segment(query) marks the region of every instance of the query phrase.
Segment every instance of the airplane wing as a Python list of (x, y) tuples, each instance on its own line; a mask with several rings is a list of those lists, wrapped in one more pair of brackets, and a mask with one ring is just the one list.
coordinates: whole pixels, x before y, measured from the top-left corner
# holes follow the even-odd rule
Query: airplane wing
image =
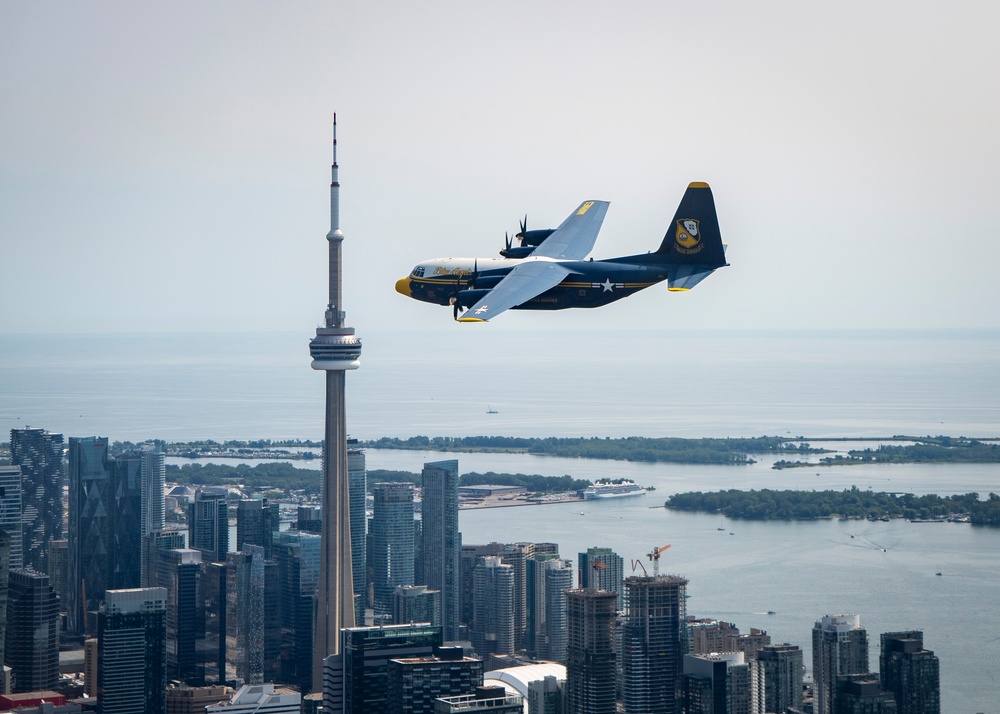
[(557, 285), (569, 274), (570, 270), (557, 262), (543, 261), (534, 261), (526, 259), (530, 261), (519, 264), (508, 273), (490, 292), (467, 311), (463, 317), (457, 318), (461, 322), (474, 322), (485, 321), (510, 308), (521, 304)]
[(584, 201), (568, 218), (531, 253), (531, 257), (544, 257), (571, 260), (582, 260), (589, 254), (595, 243), (609, 206), (608, 201)]

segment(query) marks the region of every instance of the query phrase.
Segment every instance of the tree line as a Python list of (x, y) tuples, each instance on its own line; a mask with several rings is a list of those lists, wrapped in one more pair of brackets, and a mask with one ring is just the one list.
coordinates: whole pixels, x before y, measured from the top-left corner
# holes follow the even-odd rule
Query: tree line
[(664, 504), (666, 508), (700, 512), (719, 513), (728, 517), (756, 520), (784, 520), (829, 518), (833, 517), (874, 519), (885, 518), (929, 519), (947, 517), (953, 514), (968, 514), (972, 524), (1000, 526), (1000, 496), (991, 492), (986, 500), (980, 500), (978, 493), (944, 496), (877, 492), (853, 488), (842, 491), (771, 490), (767, 489), (745, 491), (733, 489), (716, 492), (690, 492), (674, 494)]

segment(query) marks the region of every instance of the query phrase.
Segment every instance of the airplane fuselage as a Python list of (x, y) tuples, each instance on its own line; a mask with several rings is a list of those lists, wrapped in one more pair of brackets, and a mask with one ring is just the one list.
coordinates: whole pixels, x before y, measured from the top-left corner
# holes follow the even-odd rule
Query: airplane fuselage
[(397, 282), (396, 291), (420, 301), (449, 306), (456, 295), (473, 297), (496, 286), (514, 267), (533, 261), (547, 261), (557, 263), (571, 272), (556, 286), (511, 309), (550, 310), (599, 307), (623, 298), (666, 279), (668, 266), (657, 262), (654, 253), (598, 261), (594, 260), (568, 261), (549, 258), (528, 257), (523, 259), (491, 258), (443, 258), (426, 261), (416, 266), (407, 277)]

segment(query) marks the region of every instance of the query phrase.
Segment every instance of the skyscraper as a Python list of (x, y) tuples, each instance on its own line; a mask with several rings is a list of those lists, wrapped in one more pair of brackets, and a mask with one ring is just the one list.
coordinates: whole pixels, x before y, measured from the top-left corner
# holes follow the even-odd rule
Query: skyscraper
[(68, 610), (70, 629), (79, 632), (93, 632), (96, 622), (94, 617), (98, 611), (106, 590), (134, 588), (140, 586), (142, 557), (140, 459), (132, 456), (113, 458), (108, 454), (108, 440), (104, 437), (71, 437), (69, 441), (69, 561)]
[(141, 486), (142, 498), (142, 535), (144, 536), (153, 531), (163, 530), (165, 523), (165, 453), (156, 447), (148, 446), (141, 450), (141, 466), (142, 482)]
[(198, 641), (204, 639), (204, 615), (199, 604), (199, 585), (201, 569), (201, 552), (193, 549), (158, 550), (153, 586), (165, 588), (166, 628), (166, 658), (167, 676), (172, 680), (179, 680), (196, 686), (204, 683), (204, 668), (199, 663), (197, 657)]
[(57, 598), (49, 583), (48, 576), (29, 570), (10, 570), (8, 584), (7, 619), (5, 646), (6, 664), (13, 669), (14, 692), (50, 690), (56, 685), (58, 678), (58, 623)]
[(566, 711), (576, 714), (614, 714), (616, 710), (615, 693), (616, 669), (616, 656), (614, 630), (617, 611), (617, 595), (614, 591), (577, 589), (566, 592), (568, 641), (565, 695)]
[(107, 591), (98, 618), (98, 700), (101, 714), (165, 714), (166, 706), (165, 688), (166, 682), (166, 607), (166, 591), (162, 588), (136, 588)]
[(513, 566), (503, 563), (499, 557), (493, 556), (482, 557), (473, 572), (475, 596), (474, 603), (474, 617), (469, 636), (476, 654), (485, 659), (490, 655), (512, 654), (515, 650), (514, 575)]
[(341, 279), (343, 234), (340, 229), (339, 214), (339, 170), (337, 162), (336, 116), (333, 118), (333, 155), (331, 189), (331, 226), (327, 237), (329, 249), (328, 276), (328, 302), (324, 317), (324, 326), (319, 328), (310, 343), (311, 368), (326, 371), (326, 400), (323, 463), (323, 511), (322, 548), (314, 658), (314, 688), (322, 682), (325, 657), (340, 652), (340, 629), (354, 625), (355, 602), (352, 569), (345, 391), (345, 372), (360, 367), (361, 342), (353, 328), (345, 326), (346, 313), (343, 309)]
[(502, 556), (504, 563), (512, 566), (514, 579), (513, 607), (514, 617), (514, 648), (518, 652), (525, 647), (527, 631), (527, 559), (537, 555), (545, 554), (558, 555), (558, 545), (554, 543), (540, 543), (518, 542), (505, 545)]
[(757, 698), (764, 712), (783, 712), (790, 707), (800, 711), (802, 707), (803, 663), (803, 653), (797, 645), (782, 644), (766, 646), (757, 651), (756, 659), (750, 663), (756, 671)]
[(670, 575), (649, 576), (630, 576), (624, 581), (626, 609), (622, 632), (622, 675), (623, 697), (626, 712), (673, 711), (677, 701), (679, 680), (684, 668), (683, 656), (687, 653), (686, 602), (685, 598), (687, 579)]
[(601, 589), (615, 591), (618, 595), (618, 606), (619, 610), (623, 609), (622, 594), (624, 575), (623, 558), (610, 548), (600, 547), (591, 547), (584, 553), (578, 553), (578, 579), (581, 588)]
[(922, 630), (881, 633), (880, 664), (879, 675), (882, 689), (893, 693), (899, 714), (940, 714), (940, 682), (939, 661), (932, 651), (924, 649)]
[(52, 541), (62, 538), (64, 513), (62, 501), (64, 435), (29, 427), (11, 430), (11, 456), (13, 464), (21, 467), (22, 481), (22, 551), (23, 565), (42, 573), (47, 572), (47, 545)]
[(375, 486), (371, 534), (372, 538), (371, 565), (374, 589), (374, 607), (376, 615), (392, 615), (393, 594), (397, 585), (414, 585), (414, 515), (412, 486), (407, 483), (380, 483)]
[(297, 685), (301, 691), (308, 692), (313, 689), (312, 682), (313, 636), (314, 606), (313, 599), (319, 574), (320, 536), (308, 533), (293, 534), (286, 532), (276, 534), (273, 546), (275, 559), (278, 565), (279, 597), (279, 619), (281, 628), (282, 648), (280, 680), (284, 682)]
[(244, 544), (251, 544), (260, 546), (264, 549), (266, 558), (270, 558), (271, 554), (274, 531), (278, 530), (278, 513), (277, 504), (271, 504), (266, 497), (263, 498), (242, 499), (238, 502), (236, 514), (237, 520), (237, 534), (236, 549), (242, 551)]
[(868, 673), (869, 658), (867, 632), (860, 624), (860, 615), (827, 615), (815, 623), (812, 633), (813, 646), (812, 659), (812, 669), (815, 686), (815, 714), (834, 714), (837, 688), (837, 677), (841, 675)]
[(406, 624), (420, 622), (426, 622), (436, 626), (440, 626), (441, 594), (439, 590), (431, 590), (425, 585), (400, 585), (395, 588), (393, 599), (393, 612), (392, 621), (397, 624)]
[(424, 580), (428, 587), (441, 591), (441, 612), (440, 617), (445, 641), (456, 641), (459, 618), (459, 585), (461, 538), (458, 528), (458, 460), (425, 463), (422, 472), (422, 556)]
[(10, 568), (18, 569), (22, 567), (22, 518), (21, 514), (22, 502), (22, 494), (21, 490), (22, 478), (20, 466), (0, 466), (0, 528), (10, 536), (9, 557)]
[(348, 448), (348, 466), (352, 568), (353, 589), (355, 600), (355, 623), (364, 625), (365, 610), (367, 595), (366, 542), (367, 520), (366, 502), (367, 498), (367, 476), (365, 451), (357, 448)]
[(229, 549), (229, 532), (228, 509), (226, 501), (226, 489), (210, 487), (208, 488), (199, 488), (196, 492), (194, 501), (189, 504), (188, 525), (189, 533), (188, 538), (189, 548), (201, 550), (207, 562), (224, 562)]
[(565, 664), (567, 646), (566, 591), (573, 589), (573, 574), (571, 562), (552, 554), (538, 554), (526, 560), (526, 595), (527, 627), (525, 641), (528, 652), (539, 658)]
[(391, 658), (388, 663), (388, 699), (387, 714), (434, 714), (436, 698), (466, 694), (483, 684), (483, 660), (473, 657), (464, 657), (462, 647), (435, 647), (432, 656)]
[(263, 548), (247, 544), (244, 550), (226, 555), (226, 610), (225, 633), (226, 652), (225, 663), (227, 681), (245, 684), (258, 684), (264, 681), (264, 594), (265, 584)]

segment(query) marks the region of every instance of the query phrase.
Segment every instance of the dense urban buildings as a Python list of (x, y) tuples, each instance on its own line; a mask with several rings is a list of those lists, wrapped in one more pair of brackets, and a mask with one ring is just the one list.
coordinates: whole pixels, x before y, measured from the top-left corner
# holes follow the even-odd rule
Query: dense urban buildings
[(579, 588), (588, 589), (611, 590), (619, 595), (618, 608), (623, 610), (623, 603), (621, 597), (625, 575), (623, 558), (610, 548), (591, 547), (584, 553), (578, 553), (578, 574)]
[(63, 537), (63, 516), (62, 499), (64, 438), (62, 434), (52, 433), (42, 429), (28, 427), (20, 429), (12, 429), (10, 434), (11, 463), (21, 468), (22, 556), (22, 565), (42, 573), (48, 572), (48, 544)]
[(199, 488), (196, 492), (194, 501), (189, 504), (188, 513), (188, 546), (203, 552), (204, 559), (208, 562), (224, 562), (229, 549), (229, 525), (227, 498), (227, 489), (211, 487), (209, 488)]
[(803, 703), (803, 655), (799, 646), (788, 644), (763, 646), (756, 654), (756, 659), (751, 661), (756, 673), (756, 682), (757, 698), (762, 712), (783, 712), (789, 708), (801, 710)]
[(435, 700), (441, 697), (456, 696), (470, 693), (483, 684), (483, 663), (481, 659), (464, 655), (462, 647), (435, 647), (431, 656), (415, 657), (398, 657), (388, 660), (388, 714), (433, 714), (435, 710)]
[[(684, 656), (679, 690), (680, 714), (750, 714), (754, 711), (751, 681), (751, 673), (742, 653), (730, 652), (707, 654), (690, 654)], [(654, 711), (673, 711), (672, 707)]]
[(474, 613), (470, 636), (474, 651), (481, 657), (486, 658), (490, 655), (511, 654), (515, 652), (515, 612), (514, 605), (515, 591), (514, 570), (513, 566), (506, 564), (497, 556), (482, 557), (473, 572), (474, 588)]

